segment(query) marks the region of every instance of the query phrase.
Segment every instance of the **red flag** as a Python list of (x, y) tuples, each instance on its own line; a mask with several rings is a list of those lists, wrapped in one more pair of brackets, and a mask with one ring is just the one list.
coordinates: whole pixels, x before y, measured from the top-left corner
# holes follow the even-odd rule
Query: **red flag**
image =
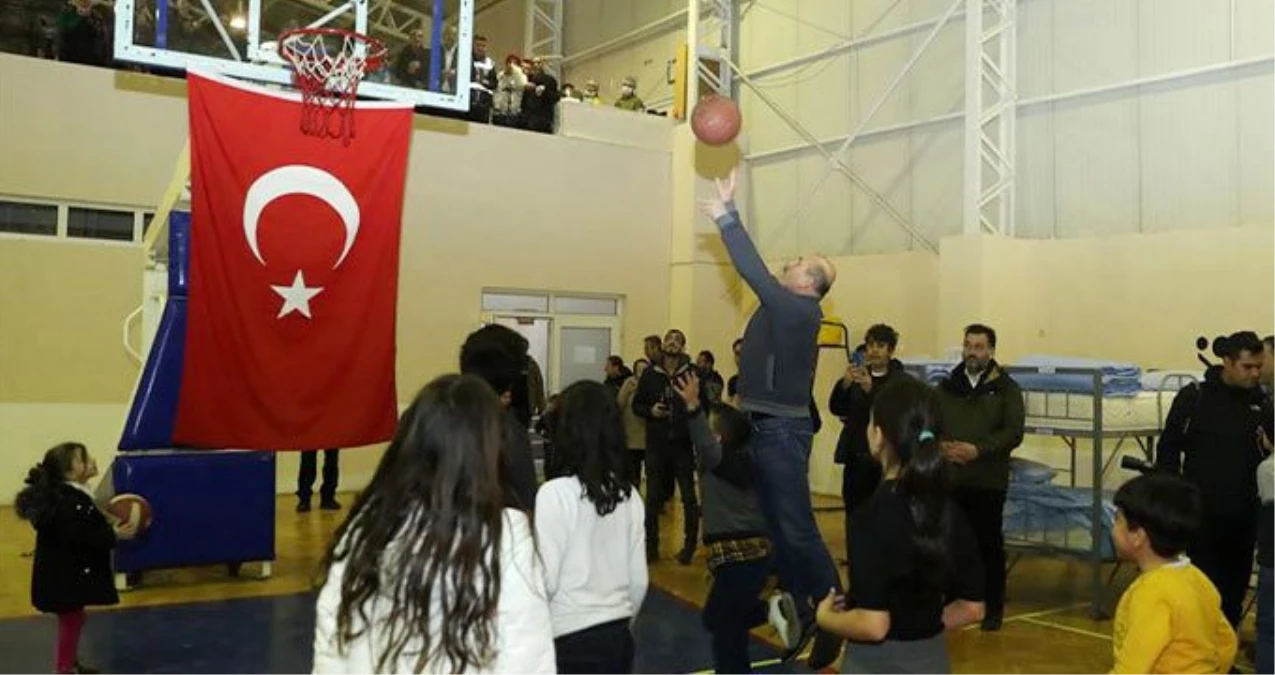
[(301, 113), (299, 98), (191, 73), (188, 77), (192, 176), (192, 211), (188, 324), (174, 441), (180, 445), (211, 448), (310, 449), (364, 445), (390, 439), (396, 423), (395, 326), (400, 225), (412, 113), (410, 105), (376, 104), (355, 108), (357, 135), (348, 146), (330, 139), (303, 135), (298, 129)]

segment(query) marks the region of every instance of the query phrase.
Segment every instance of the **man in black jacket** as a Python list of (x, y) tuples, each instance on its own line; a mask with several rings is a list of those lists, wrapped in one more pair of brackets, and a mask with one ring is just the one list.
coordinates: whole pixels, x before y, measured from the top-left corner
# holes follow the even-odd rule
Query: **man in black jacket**
[(560, 95), (557, 79), (544, 70), (542, 60), (537, 57), (530, 60), (527, 71), (528, 83), (522, 99), (522, 112), (527, 129), (544, 133), (553, 133), (556, 108)]
[(849, 538), (848, 531), (852, 513), (870, 498), (880, 482), (882, 474), (882, 467), (871, 455), (866, 436), (873, 399), (882, 388), (894, 381), (908, 377), (901, 363), (893, 358), (899, 339), (899, 333), (887, 324), (875, 324), (865, 332), (862, 365), (850, 365), (843, 377), (834, 384), (829, 399), (829, 408), (843, 423), (834, 458), (835, 462), (843, 465), (842, 493), (846, 515), (847, 536), (846, 540), (848, 557)]
[(985, 575), (986, 607), (981, 629), (994, 632), (1002, 627), (1006, 577), (1006, 560), (1003, 531), (1003, 514), (1010, 474), (1010, 455), (1024, 440), (1025, 410), (1021, 389), (1009, 374), (994, 360), (997, 338), (995, 330), (983, 324), (973, 324), (964, 329), (963, 360), (937, 388), (943, 425), (942, 452), (952, 464), (956, 501), (964, 511), (977, 539)]
[(488, 382), (499, 396), (507, 411), (502, 452), (502, 473), (507, 482), (504, 487), (508, 506), (530, 512), (534, 509), (536, 492), (538, 486), (528, 431), (511, 407), (514, 387), (520, 382), (526, 382), (520, 366), (521, 357), (507, 346), (519, 335), (507, 327), (491, 324), (471, 334), (462, 346), (460, 356), (460, 371), (464, 374), (474, 375)]
[(675, 379), (693, 372), (693, 367), (685, 351), (686, 336), (679, 329), (670, 329), (664, 337), (663, 358), (646, 369), (640, 378), (632, 404), (633, 412), (646, 420), (647, 463), (646, 530), (648, 561), (655, 562), (659, 556), (659, 515), (663, 503), (672, 497), (672, 477), (681, 496), (684, 515), (684, 544), (677, 556), (678, 563), (685, 565), (690, 563), (697, 545), (699, 521), (699, 508), (694, 475), (694, 459), (687, 408), (672, 384)]
[(1182, 475), (1200, 488), (1205, 521), (1200, 537), (1188, 550), (1193, 563), (1211, 580), (1221, 594), (1223, 611), (1233, 626), (1238, 626), (1252, 569), (1259, 508), (1256, 468), (1269, 452), (1263, 447), (1262, 432), (1272, 438), (1272, 411), (1270, 399), (1259, 388), (1263, 346), (1255, 333), (1244, 331), (1213, 341), (1213, 354), (1222, 358), (1222, 364), (1207, 369), (1203, 385), (1188, 385), (1177, 394), (1168, 414), (1157, 451), (1156, 466), (1163, 471)]

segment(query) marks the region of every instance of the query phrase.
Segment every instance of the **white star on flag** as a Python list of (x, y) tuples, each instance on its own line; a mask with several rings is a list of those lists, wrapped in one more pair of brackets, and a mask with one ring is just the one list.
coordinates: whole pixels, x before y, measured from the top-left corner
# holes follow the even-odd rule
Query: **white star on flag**
[(321, 287), (306, 287), (302, 271), (297, 271), (291, 286), (270, 286), (284, 301), (276, 318), (281, 318), (293, 312), (298, 312), (307, 318), (312, 318), (310, 310), (309, 301), (323, 290)]

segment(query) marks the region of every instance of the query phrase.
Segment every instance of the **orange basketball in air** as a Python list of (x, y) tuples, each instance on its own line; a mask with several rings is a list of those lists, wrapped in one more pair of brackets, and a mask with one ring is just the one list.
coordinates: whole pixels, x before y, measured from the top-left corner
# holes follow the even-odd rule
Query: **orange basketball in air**
[(693, 132), (700, 141), (711, 146), (720, 146), (732, 142), (740, 131), (742, 120), (741, 113), (735, 101), (718, 95), (710, 95), (699, 100), (692, 113), (691, 124)]

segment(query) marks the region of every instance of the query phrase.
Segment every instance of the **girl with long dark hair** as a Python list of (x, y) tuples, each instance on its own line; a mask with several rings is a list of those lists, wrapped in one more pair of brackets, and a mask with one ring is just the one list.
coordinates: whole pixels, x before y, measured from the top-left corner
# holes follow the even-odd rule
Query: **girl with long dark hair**
[(79, 663), (78, 644), (87, 617), (86, 606), (118, 604), (118, 598), (112, 575), (111, 552), (118, 538), (133, 538), (137, 525), (121, 522), (98, 509), (87, 484), (97, 473), (97, 465), (83, 444), (68, 441), (49, 449), (40, 463), (29, 471), (24, 487), (15, 498), (15, 511), (19, 517), (30, 522), (37, 532), (31, 586), (31, 602), (38, 611), (57, 615), (58, 623), (54, 673), (95, 672)]
[(445, 375), (428, 384), (405, 412), (370, 484), (361, 492), (325, 558), (326, 578), (317, 603), (314, 672), (554, 672), (554, 654), (544, 578), (529, 520), (525, 512), (505, 507), (500, 461), (504, 412), (495, 393), (484, 381), (469, 375)]
[(553, 439), (557, 455), (559, 477), (544, 483), (537, 494), (535, 517), (538, 542), (545, 567), (558, 669), (562, 673), (628, 673), (632, 670), (635, 647), (629, 625), (640, 609), (649, 584), (645, 552), (644, 506), (628, 475), (625, 438), (620, 409), (612, 392), (602, 383), (581, 380), (563, 391)]
[(819, 626), (850, 641), (840, 669), (844, 673), (945, 673), (951, 671), (943, 633), (981, 620), (983, 613), (983, 577), (974, 535), (962, 512), (952, 503), (949, 467), (938, 445), (941, 432), (937, 397), (925, 384), (905, 378), (881, 389), (873, 403), (867, 433), (872, 456), (883, 465), (883, 482), (871, 499), (856, 512), (850, 528), (850, 592), (843, 598), (830, 593), (817, 608)]

